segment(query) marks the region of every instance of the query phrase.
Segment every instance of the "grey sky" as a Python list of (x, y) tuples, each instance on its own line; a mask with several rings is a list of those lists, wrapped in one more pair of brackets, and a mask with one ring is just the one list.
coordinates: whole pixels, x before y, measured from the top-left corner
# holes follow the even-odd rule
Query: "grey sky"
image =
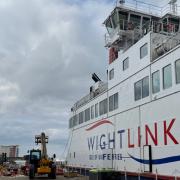
[(87, 0), (85, 1), (77, 0), (0, 0), (0, 22), (1, 26), (0, 31), (0, 106), (0, 125), (1, 129), (0, 134), (0, 144), (6, 145), (13, 144), (19, 144), (21, 155), (27, 152), (27, 150), (36, 147), (34, 143), (34, 136), (44, 130), (49, 136), (50, 140), (48, 145), (50, 154), (56, 153), (59, 158), (62, 153), (68, 137), (68, 123), (70, 108), (77, 100), (88, 93), (90, 84), (92, 84), (91, 75), (95, 71), (104, 81), (106, 78), (106, 73), (108, 58), (107, 52), (104, 46), (104, 36), (105, 30), (102, 23), (111, 10), (115, 1), (106, 0)]
[(64, 148), (68, 135), (68, 122), (70, 109), (74, 102), (87, 93), (91, 82), (91, 73), (96, 72), (102, 77), (105, 77), (107, 57), (106, 56), (106, 51), (104, 47), (104, 29), (101, 24), (112, 6), (105, 1), (88, 1), (81, 3), (71, 3), (64, 0), (31, 0), (27, 1), (21, 0), (1, 0), (0, 3), (0, 59), (1, 63), (0, 70), (0, 125), (1, 129), (0, 134), (1, 139), (0, 144), (19, 144), (21, 154), (34, 147), (34, 136), (44, 130), (49, 136), (49, 153), (52, 154), (54, 149), (55, 153), (60, 156)]

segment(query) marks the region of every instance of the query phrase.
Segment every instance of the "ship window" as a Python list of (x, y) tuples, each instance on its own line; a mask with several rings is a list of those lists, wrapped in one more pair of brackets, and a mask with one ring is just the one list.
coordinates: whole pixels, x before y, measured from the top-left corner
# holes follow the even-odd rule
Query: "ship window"
[(118, 93), (114, 94), (114, 109), (117, 109), (118, 107)]
[(123, 62), (123, 71), (127, 69), (128, 69), (129, 65), (129, 58), (126, 58)]
[(159, 70), (155, 72), (152, 74), (152, 90), (153, 94), (156, 93), (160, 91), (160, 74)]
[(175, 32), (177, 32), (179, 29), (179, 18), (169, 18), (170, 25), (171, 24), (173, 24)]
[(71, 117), (69, 120), (69, 128), (71, 128)]
[(109, 111), (113, 111), (113, 106), (114, 96), (113, 95), (109, 97)]
[(146, 17), (143, 17), (143, 22), (142, 23), (143, 27), (148, 27), (148, 26), (150, 22), (150, 18)]
[(144, 58), (148, 53), (148, 47), (146, 42), (140, 49), (140, 59)]
[(89, 108), (85, 110), (85, 121), (91, 120), (90, 119), (90, 108)]
[(111, 69), (109, 73), (109, 80), (113, 79), (114, 77), (114, 69)]
[(148, 31), (150, 23), (150, 18), (146, 17), (143, 17), (142, 26), (143, 32), (145, 35)]
[(84, 121), (84, 112), (85, 111), (79, 113), (79, 124), (83, 123)]
[(98, 117), (98, 104), (99, 103), (95, 104), (95, 117)]
[(74, 116), (70, 118), (69, 123), (69, 128), (73, 128), (76, 124), (77, 126), (76, 121), (75, 117), (77, 116)]
[(146, 98), (145, 97), (149, 96), (149, 77), (148, 76), (144, 78), (143, 77), (142, 84), (142, 98)]
[(142, 80), (139, 80), (141, 81), (136, 82), (134, 86), (135, 90), (135, 100), (137, 100), (141, 99), (142, 93)]
[(91, 119), (94, 119), (94, 106), (95, 105), (91, 106)]
[(109, 97), (109, 111), (112, 111), (118, 108), (118, 93), (115, 94)]
[(69, 128), (72, 128), (72, 118), (70, 118), (69, 121)]
[(142, 17), (137, 15), (131, 14), (130, 19), (130, 20), (133, 24), (135, 26), (140, 26), (141, 18)]
[(177, 60), (175, 63), (176, 79), (176, 82), (177, 84), (180, 83), (180, 60)]
[(118, 24), (117, 12), (115, 12), (112, 17), (112, 19), (113, 27), (116, 28)]
[(111, 20), (109, 18), (106, 23), (106, 27), (109, 34), (111, 34), (113, 32), (112, 23), (111, 25)]
[(76, 114), (74, 117), (73, 115), (73, 126), (76, 126), (78, 123), (78, 119)]
[(120, 29), (124, 30), (127, 29), (127, 23), (128, 17), (128, 13), (119, 11), (119, 15), (120, 23), (119, 21)]
[(146, 97), (149, 96), (149, 76), (148, 76), (144, 78), (134, 84), (135, 101), (136, 101), (138, 100)]
[(172, 77), (171, 68), (171, 64), (167, 65), (167, 66), (163, 68), (163, 88), (166, 89), (171, 87), (172, 85)]
[(107, 98), (105, 99), (99, 103), (99, 114), (102, 115), (106, 113), (107, 113)]

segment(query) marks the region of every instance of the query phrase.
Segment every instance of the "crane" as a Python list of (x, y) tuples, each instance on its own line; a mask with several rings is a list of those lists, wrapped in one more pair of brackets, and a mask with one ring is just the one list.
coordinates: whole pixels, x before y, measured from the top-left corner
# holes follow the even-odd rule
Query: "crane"
[(48, 142), (48, 135), (47, 137), (43, 131), (40, 135), (36, 135), (35, 138), (35, 143), (38, 144), (36, 145), (41, 144), (41, 150), (37, 149), (38, 150), (32, 149), (30, 152), (30, 160), (29, 158), (30, 163), (29, 178), (32, 179), (36, 176), (34, 175), (42, 175), (47, 174), (49, 178), (56, 179), (56, 165), (53, 161), (53, 159), (54, 157), (55, 159), (55, 154), (54, 154), (53, 158), (50, 159), (48, 158), (46, 145)]
[(47, 159), (48, 155), (47, 157), (47, 152), (46, 143), (48, 143), (48, 135), (47, 137), (43, 131), (41, 134), (42, 135), (36, 135), (35, 138), (35, 142), (38, 146), (39, 143), (41, 143), (41, 154), (42, 158), (43, 158)]

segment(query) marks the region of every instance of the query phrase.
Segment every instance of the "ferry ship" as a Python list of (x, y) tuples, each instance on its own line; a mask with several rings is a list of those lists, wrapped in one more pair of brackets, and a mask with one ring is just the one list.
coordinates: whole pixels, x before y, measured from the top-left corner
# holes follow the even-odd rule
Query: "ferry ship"
[(162, 7), (137, 1), (128, 1), (120, 0), (103, 23), (107, 30), (105, 37), (105, 46), (109, 52), (109, 63), (107, 71), (107, 82), (103, 82), (96, 74), (91, 75), (95, 83), (90, 87), (88, 95), (76, 102), (71, 109), (71, 117), (69, 121), (69, 129), (70, 133), (67, 157), (67, 166), (76, 169), (90, 169), (97, 168), (112, 169), (123, 174), (127, 177), (131, 176), (138, 177), (142, 176), (153, 179), (180, 179), (180, 17), (178, 13), (178, 8), (176, 0), (171, 0), (166, 6)]

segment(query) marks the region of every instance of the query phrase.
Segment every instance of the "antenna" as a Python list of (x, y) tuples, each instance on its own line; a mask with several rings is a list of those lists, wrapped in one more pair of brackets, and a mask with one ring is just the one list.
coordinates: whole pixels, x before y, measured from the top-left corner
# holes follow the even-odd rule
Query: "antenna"
[(168, 4), (170, 4), (170, 10), (171, 10), (173, 14), (177, 14), (177, 3), (176, 5), (177, 0), (170, 0)]
[(125, 0), (119, 0), (119, 2), (122, 6), (125, 2)]

